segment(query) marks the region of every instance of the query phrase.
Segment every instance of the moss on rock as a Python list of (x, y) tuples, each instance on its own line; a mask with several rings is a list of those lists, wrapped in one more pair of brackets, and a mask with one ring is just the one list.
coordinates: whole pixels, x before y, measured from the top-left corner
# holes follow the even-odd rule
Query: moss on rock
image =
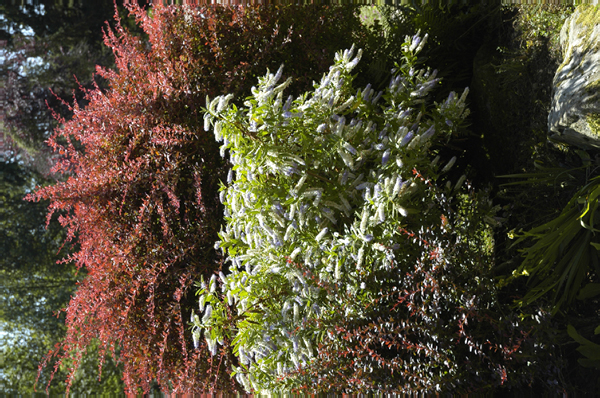
[(600, 137), (600, 114), (594, 114), (587, 116), (587, 122), (593, 134), (594, 134), (599, 137)]
[(598, 25), (600, 28), (600, 6), (582, 5), (576, 9), (571, 18), (566, 21), (560, 33), (560, 42), (563, 49), (564, 58), (563, 62), (558, 68), (557, 73), (561, 72), (563, 68), (571, 62), (573, 54), (573, 46), (568, 46), (567, 41), (570, 31), (575, 24), (583, 27), (581, 38), (583, 45), (578, 51), (581, 52), (594, 51), (600, 49), (600, 41), (596, 40), (590, 40), (590, 36)]

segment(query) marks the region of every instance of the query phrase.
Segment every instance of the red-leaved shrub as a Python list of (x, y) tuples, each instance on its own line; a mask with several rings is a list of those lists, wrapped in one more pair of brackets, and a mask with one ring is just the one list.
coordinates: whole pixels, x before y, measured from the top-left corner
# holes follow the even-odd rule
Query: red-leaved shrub
[(89, 105), (83, 109), (73, 104), (73, 120), (63, 121), (48, 143), (60, 155), (53, 171), (63, 177), (57, 184), (36, 190), (29, 200), (51, 200), (48, 219), (56, 212), (77, 250), (64, 260), (85, 268), (87, 273), (67, 308), (67, 337), (47, 357), (42, 366), (53, 360), (57, 368), (65, 357), (72, 359), (71, 379), (86, 348), (97, 338), (100, 343), (100, 356), (119, 347), (118, 359), (123, 362), (127, 393), (148, 392), (155, 381), (161, 389), (179, 393), (219, 390), (238, 390), (238, 385), (227, 375), (234, 359), (227, 341), (220, 346), (218, 355), (212, 358), (204, 346), (194, 350), (187, 322), (196, 303), (191, 283), (221, 270), (222, 260), (214, 247), (222, 220), (222, 208), (218, 199), (219, 182), (225, 179), (228, 166), (221, 157), (212, 132), (204, 131), (202, 110), (206, 96), (232, 92), (238, 98), (248, 95), (255, 76), (264, 74), (267, 68), (275, 69), (286, 59), (286, 74), (295, 78), (291, 93), (305, 91), (330, 64), (335, 51), (361, 39), (360, 26), (352, 9), (347, 7), (257, 7), (235, 8), (209, 7), (196, 9), (158, 6), (148, 12), (137, 7), (129, 8), (148, 36), (148, 43), (133, 36), (119, 24), (105, 34), (105, 44), (113, 49), (117, 70), (98, 69), (98, 74), (109, 82), (109, 90), (84, 90)]

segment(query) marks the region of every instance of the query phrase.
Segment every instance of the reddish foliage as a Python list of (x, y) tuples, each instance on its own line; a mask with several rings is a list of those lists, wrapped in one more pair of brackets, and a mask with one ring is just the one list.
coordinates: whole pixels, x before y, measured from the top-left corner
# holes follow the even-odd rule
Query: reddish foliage
[(211, 132), (204, 132), (201, 106), (205, 106), (205, 97), (227, 92), (246, 96), (256, 75), (263, 75), (268, 67), (275, 70), (286, 58), (287, 75), (300, 76), (292, 91), (302, 91), (330, 65), (335, 51), (349, 45), (353, 38), (348, 24), (356, 23), (350, 8), (207, 8), (197, 9), (155, 7), (150, 18), (144, 10), (132, 6), (132, 11), (150, 39), (148, 44), (132, 36), (119, 24), (105, 35), (105, 43), (112, 48), (116, 59), (116, 71), (99, 69), (98, 73), (110, 83), (109, 91), (84, 90), (89, 104), (85, 109), (72, 105), (73, 118), (55, 132), (49, 143), (61, 157), (53, 170), (67, 179), (30, 195), (31, 200), (51, 199), (49, 217), (56, 212), (70, 239), (78, 243), (78, 249), (69, 259), (88, 271), (67, 309), (67, 337), (45, 360), (74, 357), (74, 372), (83, 351), (97, 337), (103, 351), (120, 347), (120, 359), (124, 364), (124, 379), (129, 393), (148, 392), (154, 380), (164, 389), (180, 393), (239, 389), (227, 374), (234, 360), (227, 342), (213, 359), (204, 346), (194, 351), (187, 323), (192, 309), (196, 304), (192, 282), (221, 270), (221, 258), (214, 248), (222, 218), (222, 208), (218, 199), (218, 188), (227, 171)]

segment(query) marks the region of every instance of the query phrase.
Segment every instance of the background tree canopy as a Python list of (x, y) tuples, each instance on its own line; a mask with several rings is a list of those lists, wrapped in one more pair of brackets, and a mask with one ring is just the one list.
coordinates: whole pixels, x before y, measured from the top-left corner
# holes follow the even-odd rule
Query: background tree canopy
[[(5, 95), (3, 102), (5, 143), (0, 164), (1, 227), (0, 310), (2, 337), (2, 360), (0, 364), (0, 390), (9, 394), (33, 394), (40, 360), (65, 337), (64, 310), (85, 272), (71, 264), (58, 262), (70, 253), (74, 247), (72, 243), (65, 243), (66, 233), (54, 219), (46, 226), (47, 203), (30, 203), (22, 199), (37, 186), (47, 185), (51, 152), (44, 143), (57, 123), (46, 103), (66, 119), (71, 115), (52, 92), (70, 101), (74, 94), (81, 105), (85, 105), (75, 75), (83, 86), (91, 88), (96, 65), (111, 66), (114, 62), (104, 45), (102, 31), (107, 21), (112, 21), (115, 10), (112, 0), (63, 7), (52, 1), (42, 1), (35, 5), (16, 6), (9, 2), (0, 6), (2, 16), (0, 35), (7, 43), (2, 73)], [(92, 352), (77, 375), (72, 391), (82, 393), (117, 393), (123, 390), (121, 370), (108, 358), (102, 382), (98, 381), (97, 354)], [(65, 393), (66, 367), (59, 371), (56, 383), (48, 390), (52, 394)], [(47, 368), (41, 373), (37, 390), (48, 383), (52, 369)], [(126, 16), (124, 8), (120, 6), (120, 12)], [(32, 36), (24, 36), (28, 28)], [(99, 80), (100, 87), (107, 86)]]

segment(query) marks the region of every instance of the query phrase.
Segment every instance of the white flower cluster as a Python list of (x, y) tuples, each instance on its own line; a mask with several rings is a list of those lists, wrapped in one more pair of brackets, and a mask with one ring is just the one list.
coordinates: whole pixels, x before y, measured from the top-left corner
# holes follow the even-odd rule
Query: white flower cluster
[[(429, 150), (433, 141), (443, 142), (465, 115), (464, 96), (450, 95), (443, 105), (429, 110), (424, 105), (425, 99), (439, 81), (434, 71), (417, 70), (409, 63), (399, 69), (384, 92), (375, 92), (370, 86), (353, 92), (351, 72), (363, 53), (352, 48), (336, 55), (335, 63), (310, 94), (283, 100), (283, 92), (290, 80), (278, 85), (283, 68), (261, 79), (244, 111), (228, 106), (231, 96), (218, 97), (207, 103), (206, 130), (213, 124), (217, 140), (223, 142), (222, 153), (229, 149), (233, 169), (221, 193), (221, 199), (226, 208), (226, 224), (220, 234), (220, 245), (231, 264), (229, 275), (221, 277), (221, 301), (216, 290), (216, 277), (200, 290), (200, 316), (192, 315), (195, 343), (202, 332), (212, 353), (228, 329), (242, 367), (236, 371), (239, 382), (249, 390), (270, 389), (275, 379), (310, 363), (323, 332), (320, 323), (341, 316), (359, 319), (364, 315), (364, 301), (341, 308), (334, 290), (354, 294), (363, 289), (365, 300), (374, 288), (369, 276), (382, 270), (391, 271), (395, 260), (402, 253), (397, 227), (419, 210), (418, 194), (424, 184), (412, 171), (447, 172), (455, 158), (440, 171), (436, 161), (431, 162)], [(416, 36), (408, 40), (404, 50), (412, 57), (422, 49), (427, 37)], [(228, 326), (224, 306), (232, 308), (236, 324)]]

